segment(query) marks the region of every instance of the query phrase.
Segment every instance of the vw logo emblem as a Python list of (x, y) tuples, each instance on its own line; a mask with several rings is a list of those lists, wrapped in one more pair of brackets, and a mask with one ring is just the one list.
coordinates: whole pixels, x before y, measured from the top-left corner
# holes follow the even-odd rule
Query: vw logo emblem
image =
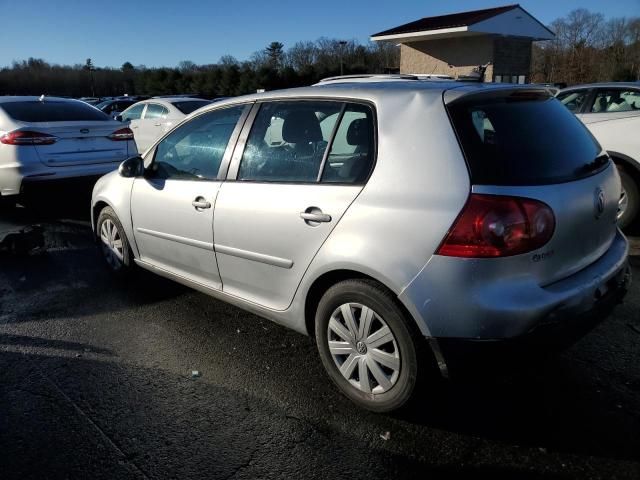
[(604, 212), (605, 208), (605, 195), (603, 190), (599, 187), (595, 189), (594, 198), (594, 214), (596, 219), (600, 218)]
[(80, 133), (87, 134), (89, 133), (89, 129), (84, 128), (80, 130)]
[(366, 354), (367, 352), (367, 347), (365, 343), (361, 341), (359, 341), (358, 343), (357, 341), (356, 348), (357, 352), (361, 354)]

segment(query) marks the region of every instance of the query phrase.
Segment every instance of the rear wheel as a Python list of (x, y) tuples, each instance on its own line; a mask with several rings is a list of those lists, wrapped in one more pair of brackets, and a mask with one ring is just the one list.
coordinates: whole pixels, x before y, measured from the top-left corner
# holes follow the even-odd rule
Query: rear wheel
[(632, 176), (630, 175), (620, 167), (618, 167), (622, 185), (622, 189), (621, 196), (619, 200), (618, 217), (618, 224), (622, 230), (631, 226), (635, 221), (640, 209), (640, 193), (639, 188)]
[(318, 350), (324, 366), (332, 380), (345, 395), (358, 405), (372, 411), (387, 412), (398, 409), (407, 403), (416, 388), (418, 378), (427, 367), (422, 351), (423, 340), (409, 321), (392, 293), (374, 281), (355, 279), (341, 282), (330, 288), (322, 297), (317, 308), (315, 325)]
[(124, 230), (117, 216), (111, 207), (106, 207), (101, 210), (98, 219), (96, 229), (100, 251), (105, 262), (110, 271), (118, 275), (125, 275), (133, 268), (133, 256)]

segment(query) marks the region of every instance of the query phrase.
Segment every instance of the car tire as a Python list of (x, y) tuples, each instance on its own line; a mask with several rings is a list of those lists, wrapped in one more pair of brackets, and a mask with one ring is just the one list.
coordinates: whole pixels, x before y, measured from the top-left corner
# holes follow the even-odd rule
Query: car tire
[[(359, 406), (374, 412), (389, 412), (403, 407), (411, 398), (419, 383), (419, 378), (425, 377), (430, 363), (425, 351), (426, 342), (413, 322), (399, 305), (393, 293), (375, 281), (363, 279), (352, 279), (337, 283), (327, 290), (319, 302), (315, 317), (315, 330), (317, 345), (322, 362), (329, 376), (343, 394)], [(347, 326), (348, 311), (355, 322), (350, 330)], [(382, 344), (386, 336), (385, 325), (391, 333), (388, 343)], [(350, 342), (344, 337), (356, 330), (356, 335), (350, 335)], [(378, 361), (382, 356), (384, 363)], [(397, 363), (398, 369), (393, 370)]]
[(125, 276), (131, 273), (135, 266), (133, 259), (133, 255), (129, 243), (122, 225), (114, 211), (111, 207), (105, 207), (100, 212), (96, 225), (96, 238), (101, 255), (107, 267), (114, 275), (121, 276)]
[(622, 188), (621, 205), (624, 205), (623, 211), (619, 214), (618, 221), (619, 227), (624, 230), (632, 226), (636, 221), (638, 213), (640, 210), (640, 191), (638, 186), (633, 177), (620, 167), (618, 167), (619, 174), (621, 179)]

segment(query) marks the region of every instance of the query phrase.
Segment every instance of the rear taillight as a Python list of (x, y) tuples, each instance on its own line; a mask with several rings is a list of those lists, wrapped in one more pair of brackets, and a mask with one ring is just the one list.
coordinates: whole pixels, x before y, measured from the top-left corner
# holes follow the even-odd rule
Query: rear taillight
[(10, 145), (49, 145), (55, 143), (58, 138), (52, 135), (34, 131), (12, 131), (0, 136), (0, 143)]
[(126, 127), (113, 132), (113, 133), (107, 137), (110, 139), (116, 141), (133, 140), (134, 136), (133, 132), (130, 128)]
[(555, 217), (550, 207), (542, 202), (527, 198), (478, 194), (471, 194), (469, 200), (438, 250), (436, 254), (446, 256), (483, 258), (490, 257), (501, 257), (521, 254), (535, 250), (545, 245), (552, 237), (555, 227)]

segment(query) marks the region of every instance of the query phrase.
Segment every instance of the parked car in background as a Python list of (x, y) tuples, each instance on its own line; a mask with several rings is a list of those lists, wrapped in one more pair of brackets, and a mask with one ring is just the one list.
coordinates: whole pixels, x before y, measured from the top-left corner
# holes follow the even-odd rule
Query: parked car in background
[(98, 180), (92, 195), (92, 224), (107, 266), (120, 276), (137, 265), (315, 337), (320, 356), (331, 379), (346, 396), (361, 406), (378, 412), (401, 408), (432, 369), (446, 374), (457, 349), (467, 344), (482, 349), (537, 338), (544, 349), (583, 330), (591, 321), (602, 318), (624, 294), (629, 278), (628, 243), (615, 225), (621, 184), (616, 168), (592, 136), (545, 88), (374, 78), (327, 81), (315, 86), (234, 98), (200, 109), (151, 146), (143, 156), (126, 160), (117, 171)]
[(138, 151), (143, 152), (158, 139), (189, 114), (212, 102), (208, 100), (186, 97), (166, 98), (154, 98), (137, 103), (123, 112), (117, 118), (123, 122), (128, 122), (131, 129), (133, 130)]
[(102, 175), (116, 168), (119, 163), (137, 152), (131, 130), (83, 101), (50, 97), (24, 97), (0, 97), (0, 199), (14, 201), (26, 185), (66, 178)]
[(640, 212), (640, 82), (614, 82), (583, 85), (568, 88), (559, 92), (556, 97), (585, 124), (612, 158), (619, 169), (622, 183), (622, 192), (620, 200), (619, 223), (623, 229), (629, 227), (638, 221)]
[(119, 115), (125, 110), (134, 104), (139, 100), (131, 98), (124, 98), (122, 99), (114, 99), (106, 100), (95, 105), (97, 108), (115, 120), (115, 117)]

